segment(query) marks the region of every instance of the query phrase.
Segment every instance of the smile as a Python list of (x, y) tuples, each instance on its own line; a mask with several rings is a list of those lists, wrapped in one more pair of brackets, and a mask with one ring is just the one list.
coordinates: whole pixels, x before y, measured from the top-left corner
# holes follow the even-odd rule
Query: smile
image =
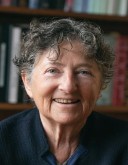
[(79, 102), (79, 100), (67, 99), (54, 99), (55, 102), (63, 104), (74, 104)]

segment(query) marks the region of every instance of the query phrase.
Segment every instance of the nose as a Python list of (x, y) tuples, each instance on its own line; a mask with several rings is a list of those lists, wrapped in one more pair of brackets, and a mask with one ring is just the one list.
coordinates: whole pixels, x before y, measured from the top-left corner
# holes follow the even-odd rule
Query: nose
[(74, 93), (77, 89), (77, 81), (74, 75), (72, 74), (74, 73), (65, 73), (61, 79), (59, 86), (59, 89), (64, 92), (68, 94)]

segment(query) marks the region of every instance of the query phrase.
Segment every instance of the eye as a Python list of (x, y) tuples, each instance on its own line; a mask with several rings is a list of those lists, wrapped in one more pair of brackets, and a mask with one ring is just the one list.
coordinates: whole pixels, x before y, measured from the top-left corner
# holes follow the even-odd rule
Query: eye
[(92, 71), (84, 70), (80, 70), (76, 72), (78, 74), (84, 76), (92, 76), (94, 75), (90, 72)]
[(90, 72), (85, 70), (81, 70), (80, 73), (81, 74), (92, 74)]
[(52, 73), (55, 74), (53, 73), (57, 73), (57, 69), (52, 69), (54, 68), (50, 69), (46, 72)]
[(55, 68), (51, 68), (49, 69), (45, 72), (53, 74), (58, 73), (59, 73), (59, 70)]

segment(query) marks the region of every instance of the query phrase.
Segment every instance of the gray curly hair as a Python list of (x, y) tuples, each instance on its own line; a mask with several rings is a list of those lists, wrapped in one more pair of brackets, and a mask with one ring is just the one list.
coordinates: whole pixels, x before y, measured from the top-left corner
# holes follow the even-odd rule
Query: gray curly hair
[(99, 26), (90, 22), (86, 21), (77, 21), (73, 19), (69, 18), (65, 18), (61, 19), (57, 19), (50, 21), (44, 22), (36, 19), (31, 22), (30, 25), (30, 29), (23, 35), (21, 47), (21, 53), (20, 57), (15, 57), (13, 60), (14, 64), (18, 67), (19, 71), (19, 73), (25, 72), (29, 75), (30, 75), (34, 66), (36, 60), (39, 55), (43, 55), (43, 52), (52, 48), (57, 51), (55, 60), (58, 58), (59, 54), (59, 44), (66, 40), (71, 43), (72, 41), (77, 40), (82, 43), (86, 52), (87, 52), (86, 55), (96, 61), (101, 71), (102, 77), (102, 86), (104, 89), (112, 77), (113, 73), (113, 68), (114, 54), (112, 50), (108, 44), (104, 41), (104, 38), (101, 30)]

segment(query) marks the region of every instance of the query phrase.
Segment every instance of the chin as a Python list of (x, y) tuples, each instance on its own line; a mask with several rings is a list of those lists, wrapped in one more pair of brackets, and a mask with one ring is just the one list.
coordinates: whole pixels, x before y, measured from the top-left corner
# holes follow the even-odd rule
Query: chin
[(57, 117), (55, 121), (58, 123), (67, 125), (77, 123), (81, 121), (81, 119), (82, 118), (78, 117), (73, 116), (75, 117), (71, 116), (64, 115), (59, 117), (58, 115), (58, 119)]

